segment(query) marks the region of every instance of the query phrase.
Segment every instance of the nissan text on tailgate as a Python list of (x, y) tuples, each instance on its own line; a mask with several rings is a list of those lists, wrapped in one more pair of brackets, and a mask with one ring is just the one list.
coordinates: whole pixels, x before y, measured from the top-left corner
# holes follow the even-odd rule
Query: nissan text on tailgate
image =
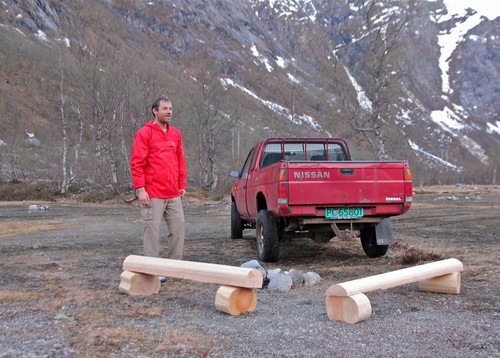
[(267, 262), (274, 262), (279, 259), (279, 240), (300, 237), (308, 237), (317, 242), (328, 242), (334, 237), (345, 239), (359, 237), (364, 251), (369, 257), (379, 257), (385, 255), (392, 240), (390, 217), (402, 214), (409, 210), (412, 200), (412, 179), (408, 161), (352, 161), (345, 140), (333, 138), (291, 138), (267, 138), (252, 148), (240, 172), (231, 172), (237, 179), (231, 190), (231, 239), (242, 238), (244, 228), (256, 228), (257, 259)]

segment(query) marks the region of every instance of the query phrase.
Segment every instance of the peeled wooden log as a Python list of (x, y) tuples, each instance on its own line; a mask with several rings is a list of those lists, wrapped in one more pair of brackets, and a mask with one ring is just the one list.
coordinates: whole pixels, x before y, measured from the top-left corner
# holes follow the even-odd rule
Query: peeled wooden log
[(221, 286), (216, 293), (215, 305), (218, 310), (234, 315), (238, 315), (243, 312), (254, 312), (257, 302), (257, 297), (253, 289), (247, 288), (228, 286)]
[[(382, 289), (386, 289), (410, 283), (431, 279), (435, 277), (453, 273), (463, 271), (463, 264), (458, 260), (452, 258), (435, 262), (403, 269), (382, 274), (367, 277), (338, 284), (329, 287), (326, 294), (328, 296), (350, 296), (361, 293)], [(448, 280), (445, 285), (450, 285)], [(434, 281), (437, 287), (438, 282)], [(458, 280), (458, 285), (460, 284), (460, 280)], [(459, 286), (457, 291), (459, 292)]]
[(158, 293), (160, 288), (160, 281), (158, 277), (154, 275), (145, 274), (128, 271), (124, 271), (120, 276), (120, 280), (119, 290), (122, 292), (127, 293), (131, 295), (138, 295), (147, 296)]
[(129, 271), (153, 275), (160, 275), (173, 278), (188, 279), (196, 281), (231, 286), (251, 288), (261, 288), (263, 283), (263, 276), (259, 270), (239, 267), (197, 262), (134, 255), (130, 255), (124, 260), (123, 269)]

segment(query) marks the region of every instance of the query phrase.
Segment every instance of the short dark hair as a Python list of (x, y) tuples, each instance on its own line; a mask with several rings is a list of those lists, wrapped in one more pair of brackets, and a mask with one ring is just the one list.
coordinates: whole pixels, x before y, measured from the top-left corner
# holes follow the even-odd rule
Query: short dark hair
[(163, 96), (158, 98), (152, 103), (151, 110), (152, 111), (154, 109), (158, 110), (160, 105), (160, 102), (164, 101), (166, 102), (170, 102), (170, 101), (167, 96)]

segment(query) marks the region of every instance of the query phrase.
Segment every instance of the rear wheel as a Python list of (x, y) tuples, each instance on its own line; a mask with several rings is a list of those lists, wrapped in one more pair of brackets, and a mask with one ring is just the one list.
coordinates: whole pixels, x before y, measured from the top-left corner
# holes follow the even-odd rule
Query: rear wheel
[(268, 210), (261, 210), (258, 214), (256, 222), (256, 242), (258, 259), (265, 262), (274, 262), (278, 261), (279, 253), (279, 242), (278, 227), (276, 219), (272, 216)]
[(232, 202), (231, 211), (231, 239), (243, 238), (243, 221), (240, 216), (237, 210), (235, 202)]
[(376, 233), (375, 226), (366, 227), (361, 229), (360, 234), (362, 247), (366, 255), (373, 258), (380, 257), (386, 254), (388, 249), (389, 245), (377, 245), (376, 238)]

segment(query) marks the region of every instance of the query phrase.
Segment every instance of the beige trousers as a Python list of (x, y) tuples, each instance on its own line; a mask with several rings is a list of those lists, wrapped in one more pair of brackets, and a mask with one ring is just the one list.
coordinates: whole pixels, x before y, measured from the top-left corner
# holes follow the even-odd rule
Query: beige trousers
[(160, 228), (163, 216), (165, 220), (168, 228), (168, 258), (173, 259), (182, 259), (185, 234), (185, 222), (181, 197), (175, 197), (168, 199), (150, 198), (151, 206), (146, 206), (142, 205), (141, 210), (141, 215), (145, 225), (143, 238), (144, 254), (146, 256), (159, 257), (160, 249)]

